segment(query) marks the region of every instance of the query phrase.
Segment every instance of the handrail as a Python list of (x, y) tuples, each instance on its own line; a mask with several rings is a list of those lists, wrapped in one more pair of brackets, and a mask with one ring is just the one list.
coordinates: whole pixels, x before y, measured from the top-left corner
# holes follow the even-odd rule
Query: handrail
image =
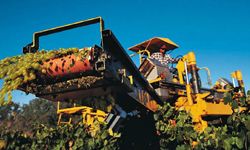
[(211, 74), (209, 68), (205, 67), (201, 67), (203, 68), (199, 68), (199, 70), (205, 70), (207, 75), (207, 84), (211, 87), (212, 87), (212, 83)]
[(71, 29), (85, 26), (98, 23), (100, 24), (100, 29), (101, 39), (102, 41), (102, 32), (104, 29), (104, 22), (102, 18), (100, 17), (95, 17), (97, 18), (92, 18), (90, 19), (77, 22), (61, 26), (45, 30), (37, 32), (36, 31), (33, 35), (33, 39), (32, 43), (29, 44), (23, 48), (23, 53), (33, 53), (38, 51), (39, 47), (39, 39), (42, 35), (43, 36), (60, 32)]

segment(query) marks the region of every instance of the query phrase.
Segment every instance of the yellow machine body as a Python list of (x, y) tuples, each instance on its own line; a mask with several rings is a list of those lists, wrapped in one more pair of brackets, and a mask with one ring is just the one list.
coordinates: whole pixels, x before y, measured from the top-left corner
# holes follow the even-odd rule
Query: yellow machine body
[[(176, 109), (182, 110), (186, 110), (192, 117), (194, 123), (194, 127), (198, 132), (202, 132), (208, 125), (207, 121), (204, 120), (203, 117), (208, 116), (230, 116), (233, 112), (232, 107), (228, 104), (224, 104), (223, 97), (218, 101), (210, 100), (206, 100), (207, 97), (211, 95), (211, 93), (206, 91), (205, 92), (201, 92), (198, 90), (195, 91), (192, 87), (192, 83), (190, 83), (189, 79), (189, 75), (195, 72), (198, 72), (199, 68), (197, 67), (196, 58), (194, 52), (190, 52), (177, 61), (176, 68), (179, 76), (173, 78), (171, 82), (186, 86), (184, 90), (179, 89), (178, 94), (178, 98), (175, 103)], [(170, 48), (178, 48), (177, 44), (166, 38), (161, 38), (155, 39), (154, 38), (134, 46), (129, 49), (138, 53), (140, 58), (140, 64), (143, 60), (142, 58), (142, 54), (147, 54), (145, 55), (149, 57), (153, 52), (158, 52), (156, 51), (160, 46), (165, 45)], [(242, 75), (240, 71), (236, 71), (231, 74), (232, 78), (236, 79), (241, 87), (245, 87), (242, 80)], [(154, 79), (150, 79), (148, 83), (153, 84), (165, 80), (159, 76)], [(231, 90), (221, 89), (216, 89), (216, 91), (223, 93), (229, 92)], [(208, 68), (204, 67), (207, 71), (210, 78), (210, 72)]]

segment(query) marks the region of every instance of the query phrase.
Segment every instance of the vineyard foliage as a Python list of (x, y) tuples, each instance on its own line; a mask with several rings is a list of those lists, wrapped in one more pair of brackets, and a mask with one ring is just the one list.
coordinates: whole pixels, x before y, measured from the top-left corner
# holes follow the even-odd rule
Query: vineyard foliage
[(60, 126), (53, 128), (42, 125), (38, 126), (33, 130), (33, 134), (29, 136), (23, 132), (18, 131), (16, 132), (3, 131), (0, 135), (2, 139), (6, 142), (4, 147), (8, 149), (32, 149), (36, 150), (39, 149), (43, 149), (52, 150), (50, 149), (58, 150), (62, 150), (73, 149), (75, 150), (80, 149), (84, 149), (93, 150), (100, 149), (104, 150), (117, 149), (116, 143), (117, 137), (110, 136), (108, 132), (103, 124), (99, 124), (100, 130), (93, 136), (88, 132), (88, 128), (82, 124), (78, 124), (76, 125), (66, 125)]
[(105, 124), (97, 122), (95, 124), (100, 130), (94, 135), (89, 132), (89, 127), (82, 124), (65, 125), (57, 126), (56, 124), (57, 120), (56, 111), (56, 106), (54, 102), (50, 102), (43, 99), (34, 99), (28, 104), (21, 106), (18, 104), (13, 103), (10, 105), (0, 107), (0, 148), (15, 149), (59, 149), (115, 149), (119, 146), (116, 146), (117, 142), (117, 135), (113, 136), (110, 136)]
[(224, 149), (228, 150), (235, 149), (245, 149), (249, 147), (250, 141), (249, 142), (250, 136), (250, 115), (247, 113), (235, 113), (226, 120), (226, 124), (222, 126), (217, 126), (209, 125), (209, 127), (205, 129), (205, 131), (201, 133), (196, 132), (193, 127), (192, 118), (184, 111), (178, 111), (173, 107), (166, 103), (155, 115), (157, 132), (160, 138), (160, 145), (161, 149), (206, 149)]
[[(160, 139), (160, 145), (161, 149), (184, 149), (182, 150), (191, 149), (224, 149), (228, 150), (235, 149), (250, 149), (250, 123), (249, 106), (246, 104), (249, 103), (250, 97), (250, 91), (248, 91), (246, 97), (241, 99), (236, 104), (232, 96), (233, 95), (231, 92), (225, 93), (225, 102), (231, 105), (234, 109), (234, 113), (230, 116), (224, 119), (224, 125), (217, 125), (209, 124), (209, 128), (208, 126), (203, 133), (199, 133), (194, 130), (191, 116), (185, 111), (180, 111), (171, 106), (167, 103), (158, 110), (158, 111), (154, 116), (156, 121), (156, 125), (157, 133)], [(238, 111), (240, 106), (245, 106), (247, 109), (244, 111)]]

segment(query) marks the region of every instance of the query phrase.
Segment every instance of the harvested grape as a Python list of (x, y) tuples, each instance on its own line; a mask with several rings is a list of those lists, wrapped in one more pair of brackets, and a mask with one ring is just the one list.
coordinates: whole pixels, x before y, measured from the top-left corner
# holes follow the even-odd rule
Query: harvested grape
[[(11, 102), (12, 98), (11, 92), (16, 89), (23, 84), (31, 82), (35, 80), (37, 80), (38, 75), (45, 74), (49, 71), (49, 66), (43, 66), (43, 63), (52, 59), (59, 58), (61, 58), (65, 56), (73, 54), (80, 57), (81, 58), (85, 58), (87, 57), (89, 53), (88, 53), (91, 48), (86, 48), (82, 50), (80, 50), (76, 48), (71, 48), (67, 49), (63, 49), (51, 51), (44, 51), (46, 50), (39, 51), (35, 53), (29, 53), (22, 55), (10, 57), (0, 60), (0, 79), (4, 80), (3, 86), (0, 91), (0, 106)], [(73, 64), (72, 67), (74, 66)]]

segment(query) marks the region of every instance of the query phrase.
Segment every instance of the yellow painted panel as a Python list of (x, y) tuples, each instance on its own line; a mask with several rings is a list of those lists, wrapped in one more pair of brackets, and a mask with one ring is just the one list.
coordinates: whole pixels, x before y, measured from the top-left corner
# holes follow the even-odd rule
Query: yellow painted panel
[(233, 112), (230, 105), (226, 105), (222, 102), (218, 103), (220, 104), (212, 103), (206, 103), (206, 110), (205, 108), (206, 115), (231, 115)]

